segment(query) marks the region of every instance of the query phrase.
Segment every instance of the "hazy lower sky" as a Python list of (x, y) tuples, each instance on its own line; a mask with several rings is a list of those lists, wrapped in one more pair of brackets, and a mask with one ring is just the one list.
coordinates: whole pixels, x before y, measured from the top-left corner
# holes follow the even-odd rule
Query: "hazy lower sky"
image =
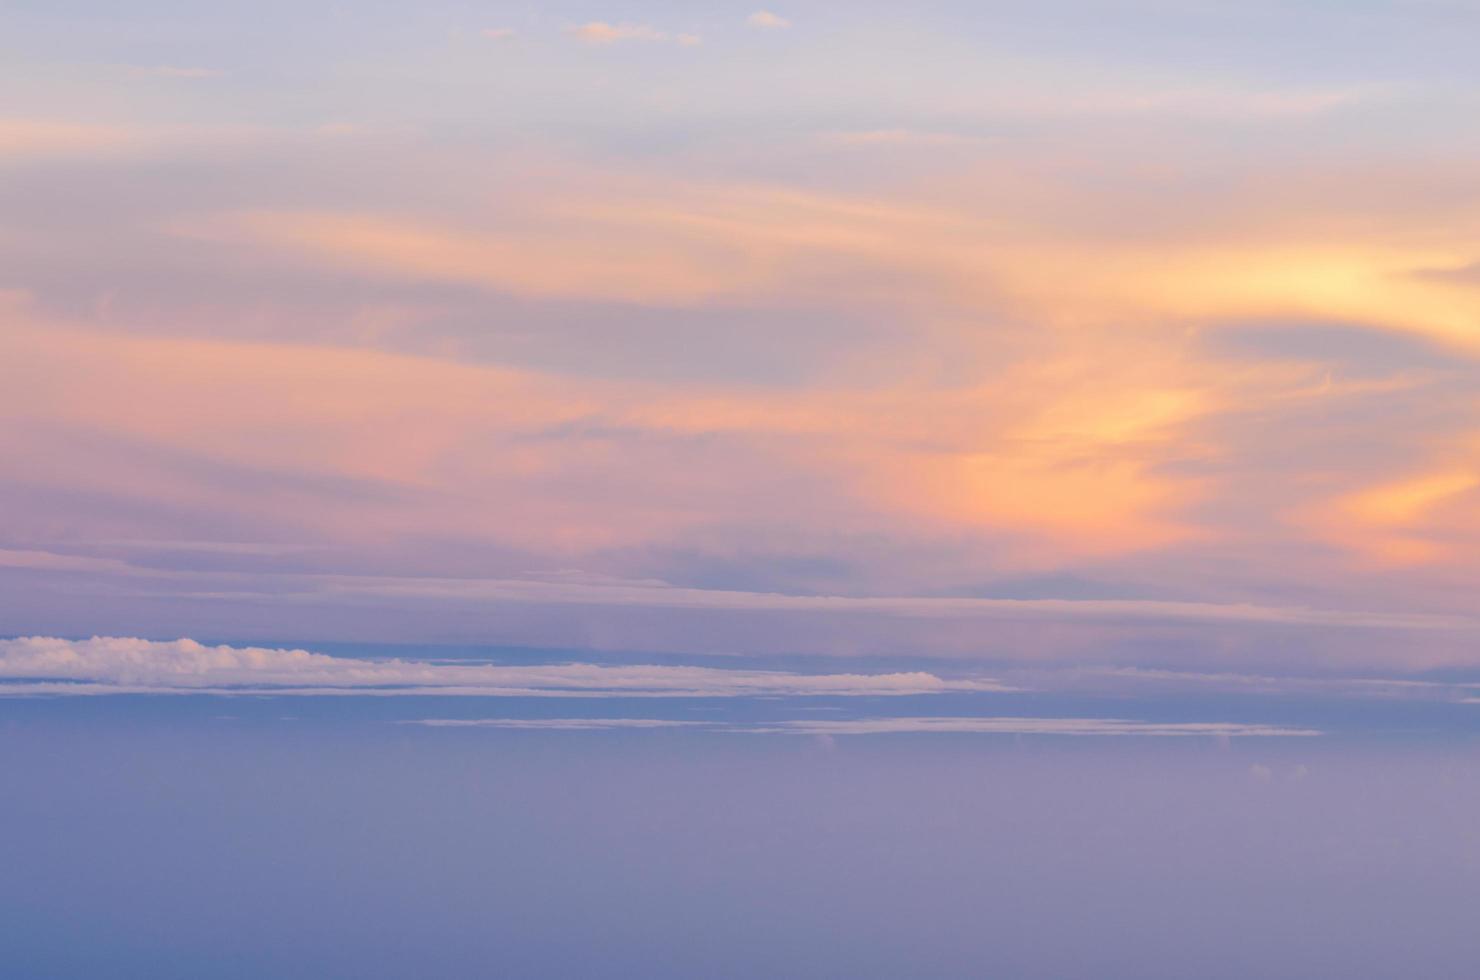
[[(1454, 904), (1479, 887), (1472, 811), (1480, 670), (1480, 5), (1470, 0), (1047, 0), (1031, 3), (591, 3), (9, 0), (0, 7), (0, 765), (21, 804), (0, 814), (0, 938), (25, 976), (1313, 976), (1462, 976), (1475, 951)], [(265, 915), (256, 941), (211, 916), (239, 890)], [(354, 895), (313, 928), (347, 866)], [(393, 952), (373, 922), (400, 922), (409, 946)]]

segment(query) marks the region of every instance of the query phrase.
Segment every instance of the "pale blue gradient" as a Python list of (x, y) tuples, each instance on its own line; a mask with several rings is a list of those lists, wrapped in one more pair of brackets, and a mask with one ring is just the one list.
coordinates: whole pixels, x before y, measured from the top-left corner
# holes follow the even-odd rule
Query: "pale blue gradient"
[(1480, 840), (1471, 817), (1480, 800), (1475, 742), (1394, 746), (1359, 740), (1136, 740), (907, 736), (817, 741), (672, 730), (604, 733), (427, 729), (387, 723), (386, 711), (324, 700), (77, 700), (4, 704), (0, 752), (7, 802), (0, 814), (0, 928), (10, 977), (798, 976), (1211, 977), (1467, 977), (1478, 952), (1469, 899), (1480, 884)]

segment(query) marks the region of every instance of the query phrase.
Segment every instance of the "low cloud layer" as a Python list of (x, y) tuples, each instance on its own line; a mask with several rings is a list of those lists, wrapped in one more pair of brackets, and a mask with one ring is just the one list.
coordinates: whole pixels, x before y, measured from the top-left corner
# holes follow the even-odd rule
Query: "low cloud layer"
[(438, 728), (477, 728), (588, 731), (701, 727), (731, 733), (806, 735), (822, 737), (885, 734), (970, 734), (1091, 736), (1208, 737), (1310, 737), (1323, 734), (1315, 729), (1224, 722), (1162, 723), (1110, 718), (958, 717), (905, 717), (901, 718), (865, 718), (846, 720), (806, 720), (747, 725), (632, 718), (587, 719), (420, 719), (409, 724)]
[(596, 731), (629, 729), (644, 730), (677, 728), (708, 727), (709, 723), (666, 719), (630, 718), (558, 718), (554, 719), (419, 719), (407, 723), (425, 727), (442, 728), (492, 728), (522, 730)]
[(661, 665), (612, 666), (578, 663), (531, 666), (429, 662), (399, 659), (367, 660), (331, 656), (302, 650), (204, 645), (192, 640), (159, 641), (115, 636), (76, 640), (48, 637), (29, 637), (0, 641), (1, 695), (37, 695), (155, 693), (326, 695), (417, 695), (613, 697), (870, 696), (1009, 690), (991, 680), (946, 680), (926, 672), (866, 674), (816, 674)]
[(1184, 723), (1161, 723), (1109, 718), (957, 717), (908, 717), (843, 720), (788, 721), (750, 729), (758, 733), (826, 736), (923, 733), (961, 733), (1083, 736), (1125, 736), (1130, 735), (1172, 737), (1316, 736), (1322, 733), (1314, 729), (1282, 727), (1258, 724), (1210, 722)]

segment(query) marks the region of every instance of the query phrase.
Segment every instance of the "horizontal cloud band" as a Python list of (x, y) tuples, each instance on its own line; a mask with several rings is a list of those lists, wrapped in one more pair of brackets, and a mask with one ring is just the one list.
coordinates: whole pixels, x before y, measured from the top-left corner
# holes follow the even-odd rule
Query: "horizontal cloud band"
[(1317, 730), (1254, 724), (1216, 722), (1160, 723), (1108, 718), (960, 717), (905, 717), (815, 721), (788, 721), (755, 725), (725, 725), (717, 723), (628, 718), (584, 719), (423, 719), (409, 723), (436, 728), (493, 728), (498, 729), (576, 731), (705, 727), (728, 732), (825, 736), (928, 733), (1087, 736), (1220, 737), (1309, 737), (1323, 734)]
[(610, 666), (583, 663), (525, 666), (444, 663), (400, 659), (370, 660), (331, 656), (299, 650), (204, 645), (189, 639), (162, 641), (106, 636), (77, 641), (47, 636), (0, 640), (0, 680), (0, 695), (163, 693), (324, 695), (335, 694), (427, 694), (483, 696), (686, 697), (912, 695), (960, 691), (1001, 691), (1010, 689), (989, 680), (946, 680), (924, 671), (871, 674), (817, 674), (662, 665)]
[[(575, 605), (754, 612), (861, 614), (927, 619), (1138, 621), (1172, 623), (1220, 623), (1324, 628), (1480, 632), (1480, 620), (1468, 616), (1295, 606), (1146, 599), (1102, 599), (954, 597), (897, 595), (865, 596), (784, 593), (684, 587), (651, 580), (557, 581), (509, 578), (406, 577), (344, 574), (243, 573), (218, 571), (209, 574), (218, 584), (250, 581), (254, 587), (158, 593), (173, 597), (253, 600), (288, 596), (301, 600), (359, 599), (442, 602), (504, 602), (537, 605)], [(0, 567), (162, 579), (199, 579), (202, 574), (175, 572), (114, 559), (0, 548)], [(150, 545), (170, 550), (221, 550), (238, 553), (273, 553), (275, 546), (168, 542)]]

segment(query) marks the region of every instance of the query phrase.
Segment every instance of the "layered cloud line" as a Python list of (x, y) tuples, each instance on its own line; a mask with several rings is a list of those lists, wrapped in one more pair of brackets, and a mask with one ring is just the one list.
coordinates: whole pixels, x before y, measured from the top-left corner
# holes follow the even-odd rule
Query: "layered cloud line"
[[(524, 698), (748, 698), (917, 696), (943, 694), (1039, 694), (1146, 699), (1182, 694), (1245, 697), (1285, 696), (1329, 701), (1384, 700), (1477, 703), (1480, 683), (1376, 677), (1218, 674), (1136, 668), (1096, 667), (1005, 668), (995, 676), (942, 677), (926, 671), (820, 673), (665, 664), (614, 665), (583, 662), (509, 665), (425, 659), (374, 659), (327, 655), (302, 649), (202, 644), (190, 639), (163, 641), (126, 637), (65, 638), (34, 636), (0, 640), (0, 697), (131, 694), (187, 695), (380, 696), (420, 695)], [(1176, 725), (1191, 735), (1196, 727)]]
[(450, 695), (496, 697), (741, 697), (917, 695), (938, 693), (1007, 691), (1011, 689), (988, 679), (949, 680), (921, 671), (872, 674), (817, 674), (662, 665), (612, 666), (583, 663), (524, 666), (346, 658), (293, 649), (204, 645), (189, 639), (161, 641), (116, 636), (74, 640), (51, 637), (25, 637), (0, 641), (0, 682), (0, 695), (132, 694), (311, 695)]
[(323, 591), (330, 594), (601, 605), (629, 605), (671, 608), (873, 613), (897, 616), (946, 618), (1140, 620), (1405, 630), (1480, 630), (1480, 620), (1459, 616), (1334, 610), (1238, 603), (1100, 599), (1029, 599), (958, 597), (799, 595), (731, 590), (686, 588), (660, 584), (563, 583), (525, 580), (404, 578), (322, 576)]
[(631, 718), (563, 718), (541, 719), (433, 719), (408, 720), (405, 724), (436, 728), (494, 728), (516, 730), (594, 731), (606, 731), (627, 729), (642, 730), (705, 727), (709, 727), (712, 723), (669, 719)]
[(1163, 723), (1110, 718), (958, 717), (904, 717), (900, 718), (868, 718), (848, 720), (817, 720), (791, 721), (752, 728), (756, 733), (825, 736), (927, 733), (948, 734), (994, 734), (1083, 736), (1236, 737), (1256, 736), (1307, 737), (1323, 734), (1315, 729), (1221, 722)]
[[(952, 620), (956, 619), (1231, 624), (1408, 631), (1480, 631), (1480, 619), (1457, 615), (1148, 599), (1001, 598), (961, 596), (866, 596), (797, 594), (674, 586), (666, 582), (571, 574), (548, 579), (472, 578), (279, 573), (181, 572), (143, 566), (117, 559), (0, 548), (0, 567), (190, 581), (197, 587), (168, 595), (178, 599), (296, 599), (302, 601), (372, 599), (414, 601), (574, 605), (778, 613), (827, 613)], [(219, 550), (225, 553), (277, 553), (271, 545), (166, 542), (160, 550)]]
[(1223, 722), (1161, 723), (1109, 718), (967, 717), (942, 716), (790, 721), (750, 725), (635, 718), (485, 719), (420, 719), (407, 723), (431, 728), (480, 728), (545, 731), (596, 731), (701, 728), (732, 733), (806, 735), (828, 738), (835, 736), (902, 734), (977, 734), (1000, 735), (1195, 737), (1227, 738), (1242, 737), (1312, 737), (1324, 734), (1317, 729)]

